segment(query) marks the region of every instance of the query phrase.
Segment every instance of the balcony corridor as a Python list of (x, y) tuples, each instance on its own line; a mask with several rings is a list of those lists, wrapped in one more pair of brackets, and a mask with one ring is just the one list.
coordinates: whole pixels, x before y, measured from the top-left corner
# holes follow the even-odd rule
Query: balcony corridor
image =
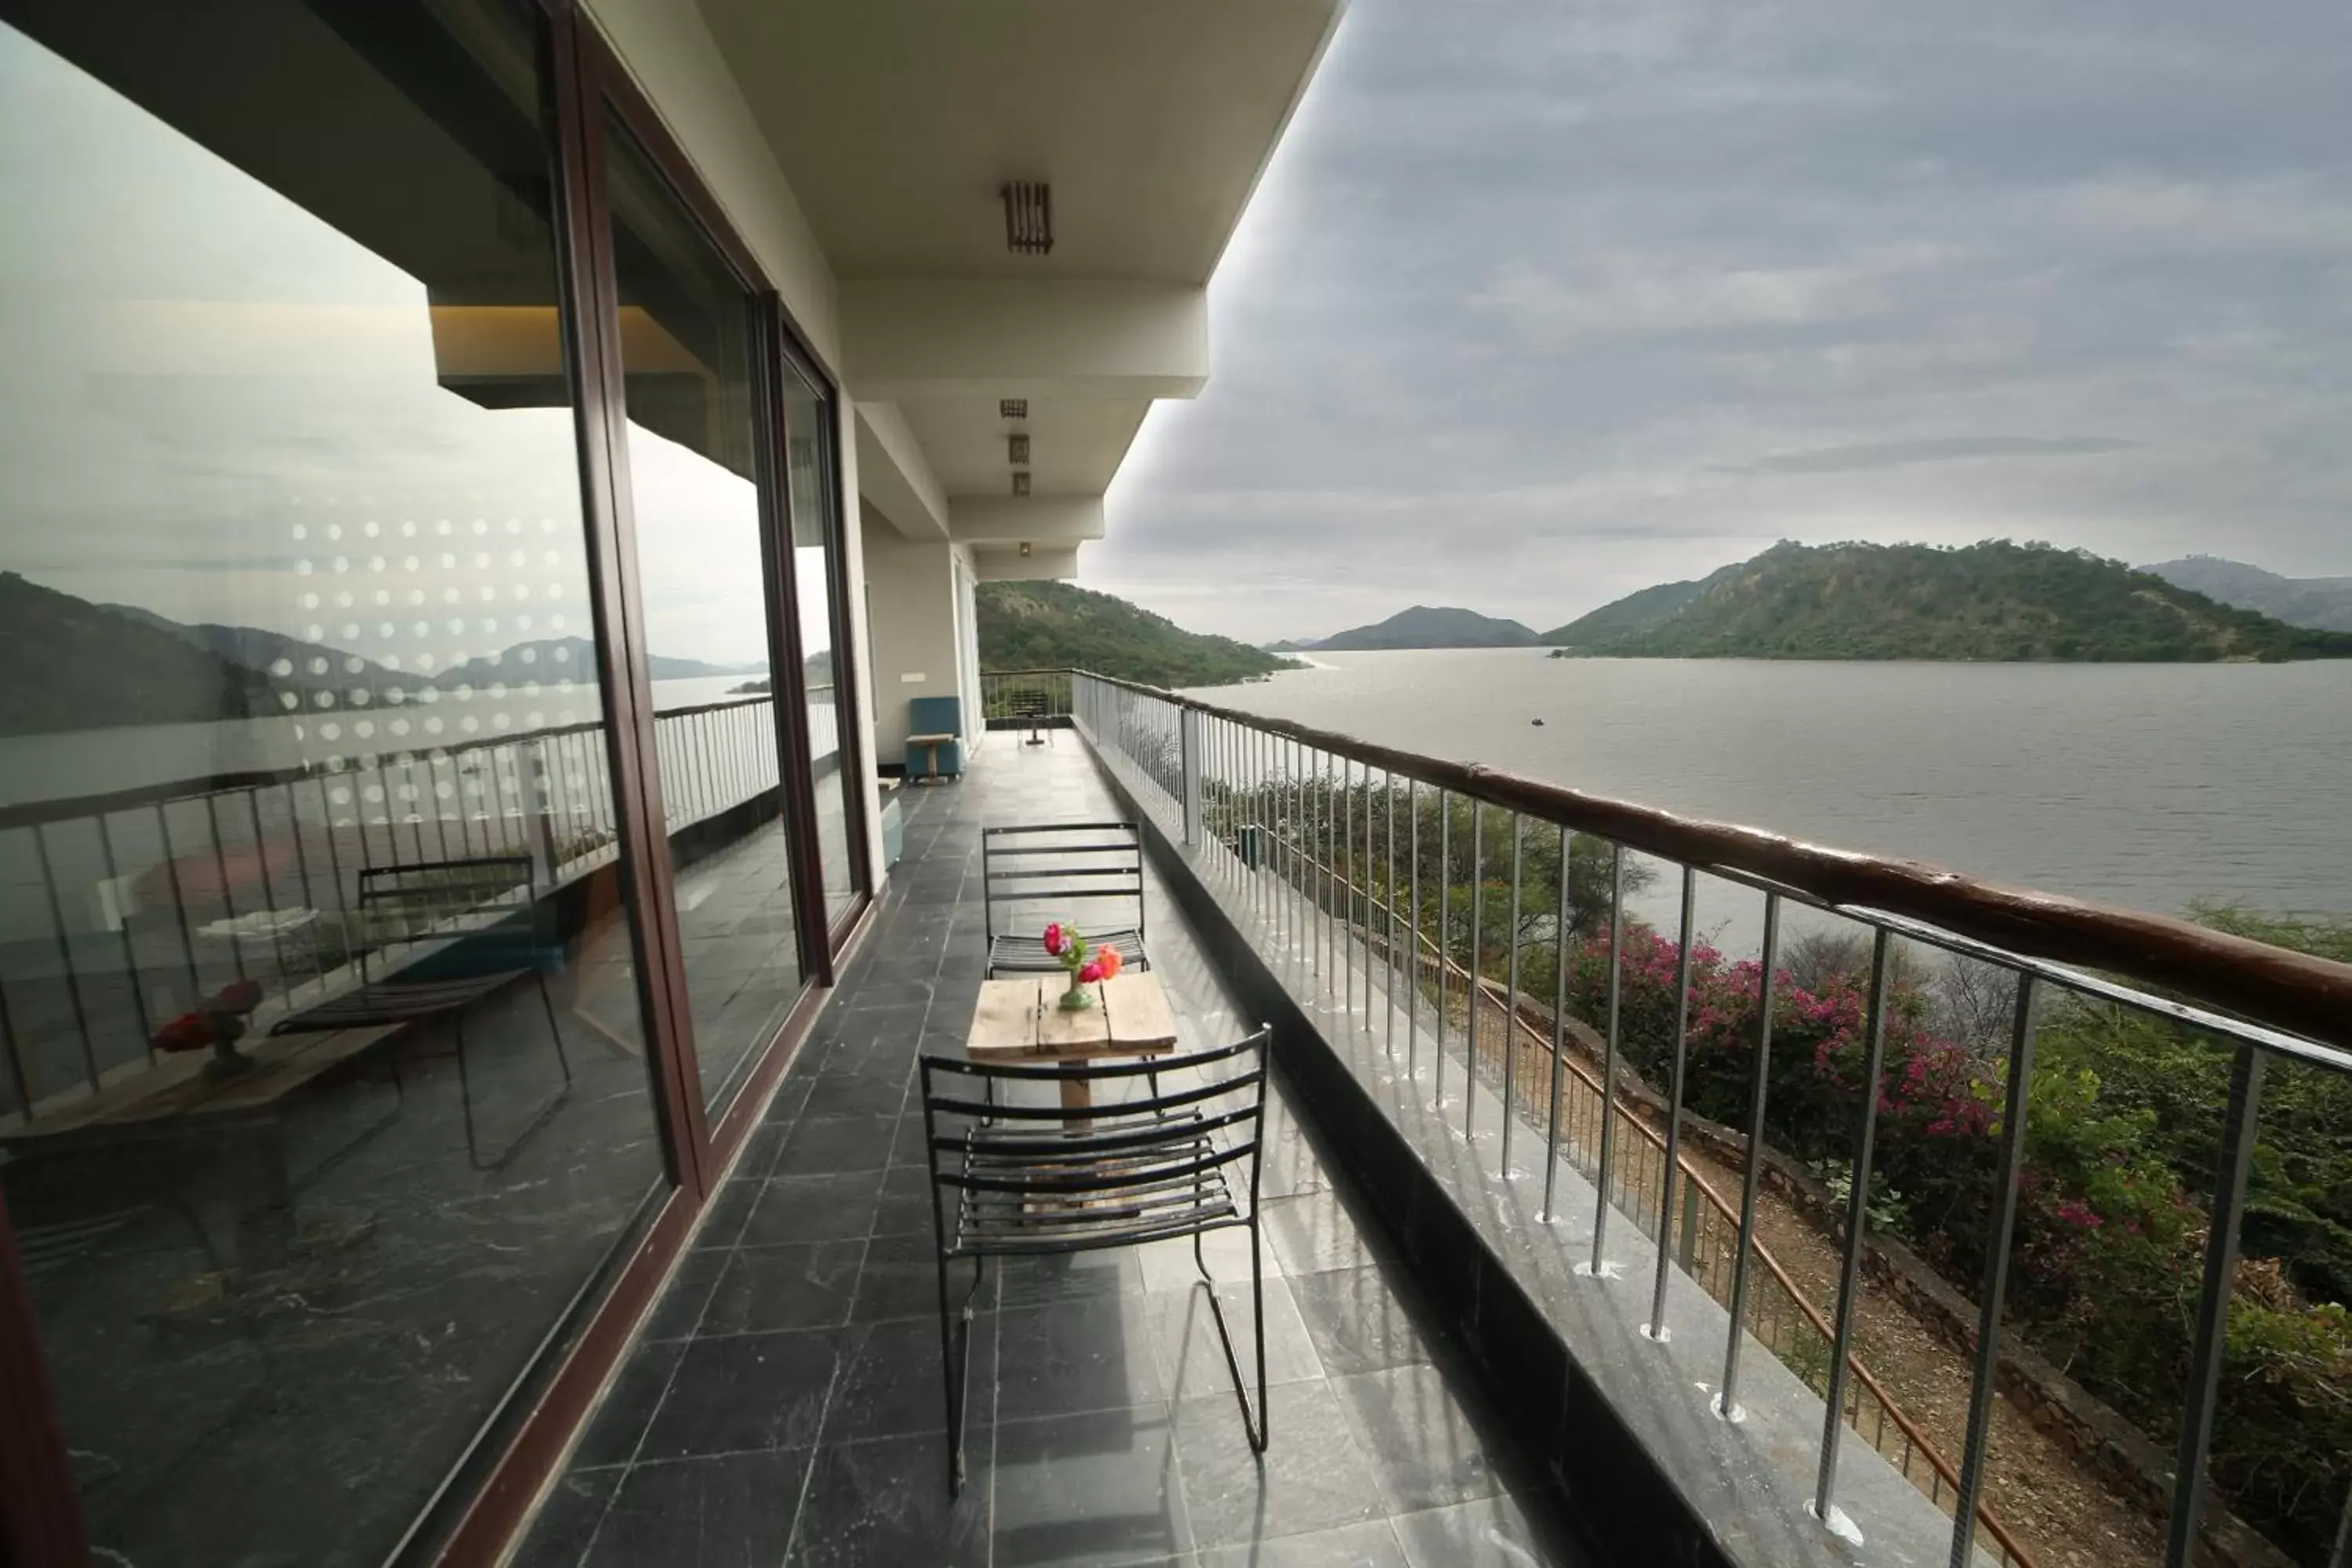
[[(952, 1505), (947, 1494), (936, 1284), (913, 1066), (918, 1052), (960, 1049), (982, 972), (978, 835), (982, 823), (1104, 818), (1118, 813), (1076, 735), (1042, 750), (999, 733), (961, 784), (906, 790), (907, 848), (866, 938), (514, 1560), (522, 1568), (572, 1565), (1181, 1563), (1410, 1565), (1449, 1568), (1585, 1563), (1557, 1492), (1514, 1448), (1448, 1343), (1426, 1328), (1412, 1284), (1318, 1152), (1280, 1079), (1269, 1103), (1265, 1174), (1271, 1450), (1252, 1457), (1185, 1244), (1013, 1262), (992, 1271), (974, 1352), (967, 1487)], [(1248, 1026), (1153, 876), (1150, 945), (1190, 1048), (1236, 1038)], [(1209, 1251), (1241, 1334), (1248, 1319), (1246, 1233), (1223, 1232)]]

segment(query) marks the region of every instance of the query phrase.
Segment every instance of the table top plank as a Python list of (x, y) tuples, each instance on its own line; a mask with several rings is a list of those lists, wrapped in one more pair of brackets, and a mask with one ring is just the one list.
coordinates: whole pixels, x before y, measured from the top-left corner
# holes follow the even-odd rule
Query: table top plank
[(1157, 976), (1145, 970), (1122, 973), (1095, 985), (1096, 1006), (1075, 1012), (1063, 1012), (1056, 1004), (1067, 983), (1059, 973), (983, 981), (968, 1040), (968, 1051), (976, 1056), (1028, 1055), (1060, 1060), (1160, 1054), (1174, 1047), (1177, 1036), (1172, 1008)]

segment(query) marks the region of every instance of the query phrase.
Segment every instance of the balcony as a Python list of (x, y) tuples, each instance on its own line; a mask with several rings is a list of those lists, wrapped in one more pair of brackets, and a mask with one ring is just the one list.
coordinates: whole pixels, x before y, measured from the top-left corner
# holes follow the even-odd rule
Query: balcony
[[(982, 823), (1099, 818), (1120, 808), (1083, 747), (1066, 734), (1052, 748), (991, 744), (960, 784), (907, 790), (907, 851), (864, 947), (787, 1075), (516, 1560), (520, 1564), (691, 1563), (1573, 1563), (1593, 1561), (1548, 1468), (1518, 1442), (1463, 1344), (1432, 1314), (1391, 1237), (1369, 1219), (1287, 1081), (1271, 1100), (1265, 1170), (1271, 1447), (1261, 1464), (1251, 1454), (1185, 1243), (1015, 1262), (994, 1272), (976, 1342), (966, 1489), (949, 1500), (933, 1239), (912, 1073), (918, 1052), (960, 1049), (982, 974), (978, 836)], [(1255, 1023), (1155, 871), (1150, 882), (1152, 949), (1189, 1048), (1235, 1039)], [(1211, 1259), (1246, 1322), (1246, 1247), (1214, 1247)]]

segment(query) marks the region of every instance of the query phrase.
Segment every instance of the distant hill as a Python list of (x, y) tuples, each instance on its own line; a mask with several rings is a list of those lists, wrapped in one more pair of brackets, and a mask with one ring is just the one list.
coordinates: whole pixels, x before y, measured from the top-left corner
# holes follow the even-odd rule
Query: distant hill
[(362, 684), (376, 690), (402, 681), (398, 673), (341, 649), (258, 628), (210, 623), (183, 624), (131, 605), (108, 604), (97, 607), (173, 634), (184, 641), (247, 669), (267, 674), (281, 684), (310, 689), (341, 689)]
[(1704, 580), (1668, 583), (1638, 591), (1542, 635), (1541, 641), (1557, 646), (1594, 646), (1645, 629), (1675, 615), (1701, 595), (1707, 584), (1741, 568), (1734, 565)]
[(2199, 555), (2143, 566), (2140, 570), (2225, 604), (2257, 612), (2295, 626), (2352, 632), (2352, 577), (2290, 578), (2250, 564), (2211, 556)]
[(1165, 618), (1115, 597), (1059, 582), (1001, 582), (980, 584), (976, 594), (979, 650), (982, 670), (1075, 667), (1152, 685), (1177, 687), (1224, 684), (1299, 666), (1297, 662), (1226, 637), (1186, 632)]
[(1344, 631), (1310, 646), (1320, 651), (1528, 647), (1542, 641), (1533, 630), (1516, 621), (1494, 618), (1462, 608), (1414, 605), (1378, 623)]
[(1560, 655), (1785, 658), (2111, 661), (2197, 661), (2352, 658), (2352, 634), (2308, 630), (2226, 605), (2109, 560), (2047, 545), (1989, 542), (1962, 548), (1845, 543), (1811, 548), (1788, 542), (1697, 583), (1662, 585), (1691, 592), (1681, 597), (1654, 589), (1616, 602), (1549, 635)]
[[(468, 660), (442, 672), (433, 683), (446, 690), (462, 685), (484, 688), (494, 683), (512, 685), (530, 679), (548, 683), (566, 677), (587, 685), (597, 680), (594, 645), (586, 638), (572, 637), (528, 642)], [(648, 679), (653, 680), (764, 674), (766, 663), (720, 665), (660, 655), (648, 656)]]
[(170, 629), (29, 582), (17, 574), (0, 571), (0, 737), (128, 725), (189, 723), (261, 717), (282, 710), (268, 678), (193, 644)]

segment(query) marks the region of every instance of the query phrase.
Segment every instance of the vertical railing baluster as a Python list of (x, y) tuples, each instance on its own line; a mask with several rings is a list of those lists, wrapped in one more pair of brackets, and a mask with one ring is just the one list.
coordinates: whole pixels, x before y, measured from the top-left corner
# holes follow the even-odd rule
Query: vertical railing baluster
[(2261, 1096), (2267, 1056), (2249, 1042), (2239, 1047), (2233, 1067), (2214, 1195), (2209, 1212), (2209, 1235), (2187, 1393), (2177, 1454), (2174, 1489), (2166, 1556), (2167, 1568), (2191, 1568), (2200, 1528), (2210, 1447), (2242, 1219), (2259, 1125)]
[(1565, 1016), (1570, 961), (1569, 931), (1571, 840), (1567, 827), (1558, 827), (1557, 905), (1555, 921), (1555, 967), (1554, 1021), (1550, 1047), (1552, 1055), (1547, 1117), (1547, 1151), (1543, 1205), (1539, 1215), (1544, 1223), (1552, 1223), (1559, 1162), (1559, 1110), (1563, 1089), (1565, 1046)]
[(1738, 1370), (1744, 1335), (1745, 1310), (1764, 1148), (1765, 1119), (1780, 918), (1780, 895), (1766, 894), (1761, 973), (1759, 976), (1759, 1034), (1751, 1081), (1748, 1154), (1744, 1174), (1737, 1253), (1733, 1268), (1727, 1342), (1718, 1412), (1727, 1421), (1742, 1419), (1736, 1397)]
[(155, 808), (164, 866), (184, 956), (191, 985), (190, 1006), (202, 997), (203, 984), (200, 968), (194, 945), (188, 909), (169, 825), (167, 802), (157, 802)]
[(1469, 956), (1465, 991), (1466, 1016), (1463, 1135), (1466, 1141), (1473, 1137), (1479, 1064), (1478, 1040), (1483, 974), (1483, 802), (1474, 797), (1471, 802), (1471, 871), (1470, 875)]
[(1408, 778), (1408, 796), (1410, 940), (1408, 952), (1407, 1020), (1408, 1027), (1407, 1079), (1417, 1079), (1418, 1025), (1423, 937), (1422, 927), (1417, 780)]
[(94, 1093), (100, 1088), (100, 1070), (96, 1061), (85, 1003), (46, 837), (46, 824), (35, 823), (31, 828), (58, 954), (63, 971), (89, 1089)]
[(259, 868), (266, 910), (268, 920), (272, 953), (282, 986), (290, 991), (292, 984), (286, 964), (282, 935), (278, 928), (278, 912), (256, 789), (249, 787), (245, 792), (248, 805), (248, 816), (254, 836), (254, 854)]
[(13, 1011), (8, 1001), (5, 974), (0, 974), (0, 1052), (5, 1052), (10, 1080), (16, 1100), (19, 1112), (28, 1123), (35, 1118), (35, 1102), (25, 1068), (15, 1025)]
[(1596, 1279), (1605, 1275), (1604, 1246), (1613, 1178), (1616, 1068), (1620, 1047), (1622, 973), (1624, 853), (1622, 844), (1610, 842), (1609, 974), (1606, 988), (1606, 1022), (1602, 1068), (1600, 1088), (1601, 1113), (1595, 1220), (1590, 1270)]
[(1881, 928), (1875, 932), (1865, 1027), (1865, 1054), (1847, 1210), (1847, 1225), (1832, 1331), (1824, 1426), (1814, 1502), (1814, 1516), (1827, 1523), (1832, 1520), (1832, 1497), (1843, 1424), (1842, 1414), (1849, 1375), (1848, 1363), (1867, 1222), (1868, 1194), (1872, 1176), (1878, 1099), (1883, 1067), (1893, 954), (1892, 934)]
[(1447, 994), (1450, 976), (1450, 804), (1446, 790), (1440, 788), (1437, 798), (1440, 831), (1437, 895), (1437, 952), (1436, 969), (1438, 990), (1434, 1029), (1433, 1056), (1434, 1079), (1433, 1106), (1444, 1106)]
[(1326, 752), (1320, 775), (1322, 800), (1322, 882), (1323, 990), (1328, 996), (1336, 993), (1335, 973), (1339, 963), (1338, 926), (1336, 917), (1339, 828), (1335, 781), (1338, 758)]
[(1510, 947), (1507, 967), (1507, 975), (1504, 1026), (1504, 1086), (1499, 1173), (1507, 1180), (1512, 1175), (1510, 1158), (1517, 1110), (1517, 1059), (1519, 1032), (1517, 1005), (1520, 973), (1519, 915), (1522, 893), (1523, 826), (1520, 815), (1514, 811), (1509, 817), (1512, 836), (1510, 897), (1506, 930)]
[[(1354, 942), (1357, 870), (1354, 853), (1353, 763), (1343, 755), (1339, 758), (1340, 804), (1339, 835), (1335, 844), (1334, 863), (1342, 915), (1339, 934), (1339, 995), (1343, 1017), (1352, 1015), (1354, 1008)], [(1339, 870), (1343, 854), (1348, 864), (1344, 872)]]
[(2013, 1235), (2037, 1029), (2038, 983), (2034, 974), (2020, 973), (2007, 1076), (1993, 1229), (1981, 1293), (1969, 1404), (1956, 1500), (1955, 1525), (1949, 1558), (1950, 1568), (1968, 1568), (1970, 1560), (1990, 1436), (1991, 1405), (1996, 1394), (2000, 1331)]
[(1385, 913), (1386, 969), (1385, 975), (1385, 1051), (1390, 1059), (1394, 1058), (1394, 1027), (1398, 987), (1397, 968), (1397, 940), (1396, 858), (1394, 851), (1395, 806), (1393, 769), (1384, 769), (1384, 840), (1385, 868), (1383, 892)]
[(125, 968), (125, 978), (141, 1030), (142, 1046), (152, 1066), (154, 1056), (153, 1039), (154, 1030), (141, 982), (129, 910), (123, 907), (118, 860), (113, 844), (109, 814), (100, 811), (97, 817), (103, 865), (117, 920)]
[(229, 875), (220, 827), (217, 808), (218, 795), (204, 796), (208, 832), (212, 844), (220, 896), (225, 912), (226, 929), (228, 934), (233, 965), (238, 978), (246, 977), (247, 971), (237, 930), (238, 911), (231, 893)]

